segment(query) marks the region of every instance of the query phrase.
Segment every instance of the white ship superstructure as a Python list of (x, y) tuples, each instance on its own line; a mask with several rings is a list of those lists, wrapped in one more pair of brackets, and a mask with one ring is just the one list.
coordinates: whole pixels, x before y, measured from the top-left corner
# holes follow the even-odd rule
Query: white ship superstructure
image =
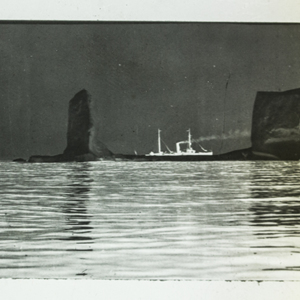
[[(190, 129), (186, 130), (188, 131), (188, 140), (186, 141), (181, 141), (176, 143), (176, 152), (171, 151), (167, 146), (169, 152), (163, 152), (161, 149), (161, 134), (160, 136), (161, 131), (162, 130), (158, 129), (158, 151), (157, 153), (151, 152), (145, 155), (148, 156), (210, 156), (214, 154), (212, 153), (214, 152), (205, 150), (201, 145), (199, 145), (202, 150), (201, 152), (196, 152), (192, 147), (192, 142), (191, 131)], [(181, 146), (182, 144), (186, 144), (188, 145), (185, 151), (181, 150), (180, 144)]]

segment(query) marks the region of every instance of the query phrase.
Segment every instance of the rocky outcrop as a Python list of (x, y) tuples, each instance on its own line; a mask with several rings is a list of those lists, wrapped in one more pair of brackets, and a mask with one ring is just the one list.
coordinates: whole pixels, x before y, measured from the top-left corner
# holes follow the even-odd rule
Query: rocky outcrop
[(72, 157), (90, 152), (89, 145), (90, 135), (93, 124), (92, 123), (91, 113), (90, 111), (91, 97), (86, 90), (82, 90), (73, 97), (69, 102), (68, 119), (67, 142), (67, 146), (63, 153), (65, 156)]
[(23, 163), (27, 161), (26, 160), (22, 158), (16, 158), (18, 159), (14, 159), (13, 162)]
[(28, 162), (58, 162), (81, 161), (92, 161), (97, 160), (100, 158), (109, 158), (113, 156), (112, 152), (100, 141), (97, 139), (93, 125), (93, 121), (91, 113), (91, 96), (86, 90), (82, 90), (75, 95), (69, 102), (68, 122), (67, 141), (67, 146), (63, 153), (55, 156), (31, 156)]
[(293, 160), (300, 160), (300, 88), (283, 92), (258, 92), (257, 94), (253, 111), (252, 128), (251, 140), (252, 142), (252, 151), (255, 156), (268, 159)]
[(93, 154), (96, 158), (103, 157), (108, 157), (112, 156), (112, 152), (108, 150), (108, 149), (102, 142), (97, 139), (96, 134), (95, 128), (93, 126), (93, 121), (91, 113), (91, 95), (85, 90), (83, 90), (78, 93), (70, 100), (69, 105), (68, 127), (67, 136), (67, 146), (64, 152), (64, 156), (73, 158), (74, 156), (78, 159), (84, 159), (88, 158), (92, 159)]

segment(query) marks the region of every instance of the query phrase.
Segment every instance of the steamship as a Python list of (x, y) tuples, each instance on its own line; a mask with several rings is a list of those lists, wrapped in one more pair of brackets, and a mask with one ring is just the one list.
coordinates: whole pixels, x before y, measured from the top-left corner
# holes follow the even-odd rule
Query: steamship
[[(151, 153), (144, 155), (150, 160), (197, 160), (201, 160), (205, 157), (213, 156), (213, 152), (205, 149), (199, 144), (200, 147), (202, 151), (200, 152), (196, 152), (192, 147), (192, 141), (191, 130), (189, 129), (187, 130), (188, 134), (188, 140), (186, 141), (181, 141), (176, 143), (176, 152), (171, 151), (168, 147), (169, 146), (165, 145), (168, 150), (168, 152), (163, 152), (161, 146), (161, 134), (160, 136), (161, 131), (162, 130), (158, 129), (158, 151), (157, 153), (153, 152), (149, 152)], [(185, 150), (182, 150), (180, 146), (184, 144), (188, 145), (187, 146)]]

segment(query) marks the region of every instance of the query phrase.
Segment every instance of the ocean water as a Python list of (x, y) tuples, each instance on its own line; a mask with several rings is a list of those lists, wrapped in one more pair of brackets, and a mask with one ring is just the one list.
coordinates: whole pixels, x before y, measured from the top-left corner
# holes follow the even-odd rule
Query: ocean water
[(269, 161), (235, 162), (129, 162), (100, 161), (84, 163), (21, 164), (10, 162), (0, 162), (0, 278), (84, 278), (107, 279), (173, 279), (226, 280), (300, 280), (300, 162), (273, 162)]

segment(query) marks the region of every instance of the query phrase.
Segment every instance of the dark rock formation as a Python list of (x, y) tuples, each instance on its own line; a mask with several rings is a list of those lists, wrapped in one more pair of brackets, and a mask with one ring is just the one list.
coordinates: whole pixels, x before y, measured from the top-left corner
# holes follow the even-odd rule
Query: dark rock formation
[(86, 90), (82, 90), (75, 95), (69, 102), (68, 119), (67, 143), (67, 147), (64, 151), (64, 155), (73, 157), (74, 156), (89, 153), (89, 146), (90, 132), (93, 125), (91, 115), (90, 108), (91, 98)]
[(55, 156), (31, 156), (28, 162), (57, 162), (80, 161), (92, 161), (97, 160), (100, 158), (108, 158), (113, 156), (112, 152), (100, 141), (96, 137), (95, 131), (93, 127), (93, 122), (91, 112), (91, 97), (86, 90), (82, 90), (75, 95), (69, 102), (68, 130), (67, 133), (67, 146), (63, 153)]
[(256, 98), (253, 112), (252, 127), (252, 132), (251, 137), (253, 154), (258, 157), (269, 159), (292, 160), (300, 160), (300, 88), (283, 92), (258, 92)]
[[(85, 90), (83, 90), (78, 93), (70, 100), (69, 105), (68, 131), (67, 134), (67, 146), (64, 152), (64, 156), (71, 157), (77, 157), (77, 159), (82, 160), (88, 159), (91, 160), (93, 155), (97, 158), (100, 157), (108, 157), (112, 156), (112, 152), (108, 150), (106, 146), (102, 142), (98, 140), (96, 136), (91, 113), (91, 95)], [(89, 155), (87, 158), (87, 153)]]
[(13, 162), (23, 163), (27, 161), (26, 160), (22, 158), (16, 158), (18, 159), (14, 159)]
[(246, 149), (238, 150), (222, 154), (217, 155), (213, 155), (216, 157), (216, 160), (250, 160), (254, 159), (254, 156), (252, 152), (252, 148), (248, 148)]

